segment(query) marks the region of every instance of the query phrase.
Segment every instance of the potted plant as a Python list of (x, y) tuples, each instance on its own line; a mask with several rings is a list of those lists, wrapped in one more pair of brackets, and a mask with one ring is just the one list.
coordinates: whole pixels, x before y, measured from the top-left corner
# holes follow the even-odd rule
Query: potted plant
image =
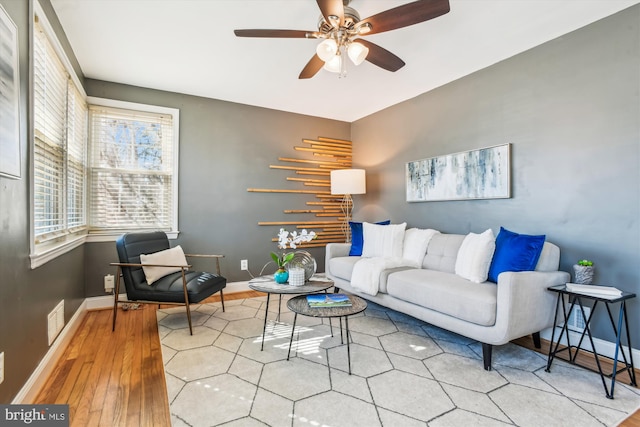
[[(313, 240), (316, 236), (315, 231), (308, 232), (305, 228), (299, 235), (297, 231), (289, 232), (281, 228), (278, 234), (278, 247), (282, 249), (287, 249), (287, 247), (294, 249), (301, 243)], [(285, 267), (287, 263), (291, 261), (294, 257), (296, 253), (292, 252), (280, 255), (274, 252), (271, 252), (271, 256), (278, 268), (274, 274), (274, 280), (278, 283), (286, 283), (288, 279), (289, 274)]]
[(590, 284), (593, 282), (594, 272), (594, 264), (591, 260), (583, 259), (577, 262), (573, 267), (574, 271), (574, 283), (581, 284)]

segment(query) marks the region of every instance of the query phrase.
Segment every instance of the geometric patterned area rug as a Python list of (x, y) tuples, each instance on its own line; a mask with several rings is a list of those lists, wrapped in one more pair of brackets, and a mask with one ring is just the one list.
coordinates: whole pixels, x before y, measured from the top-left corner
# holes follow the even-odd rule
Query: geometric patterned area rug
[(286, 295), (282, 301), (280, 321), (275, 323), (279, 299), (273, 295), (264, 346), (261, 352), (265, 297), (226, 301), (224, 314), (218, 302), (191, 307), (195, 334), (190, 337), (184, 307), (158, 310), (158, 322), (173, 426), (305, 426), (399, 426), (403, 427), (472, 426), (615, 426), (640, 406), (640, 390), (621, 382), (616, 383), (614, 400), (606, 399), (599, 375), (556, 359), (550, 373), (545, 372), (546, 356), (513, 344), (493, 348), (493, 371), (483, 370), (481, 344), (369, 302), (365, 312), (349, 318), (352, 375), (348, 375), (347, 346), (341, 344), (338, 322), (333, 320), (333, 338), (328, 320), (298, 316), (291, 358), (286, 360), (294, 315), (286, 309)]

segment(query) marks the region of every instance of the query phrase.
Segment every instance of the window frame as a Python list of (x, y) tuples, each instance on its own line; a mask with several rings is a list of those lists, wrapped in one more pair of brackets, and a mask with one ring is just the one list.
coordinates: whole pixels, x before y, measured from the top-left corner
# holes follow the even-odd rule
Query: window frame
[[(179, 119), (180, 113), (179, 109), (167, 107), (123, 101), (89, 96), (87, 102), (89, 106), (100, 106), (104, 107), (169, 115), (173, 116), (173, 138), (172, 145), (173, 149), (172, 160), (172, 186), (171, 190), (172, 206), (172, 213), (171, 230), (165, 232), (170, 239), (176, 239), (179, 233), (178, 226), (178, 199), (179, 177)], [(134, 231), (134, 228), (124, 228), (116, 230), (107, 230), (90, 227), (86, 240), (88, 242), (100, 242), (113, 241), (123, 233), (129, 231)], [(87, 165), (88, 177), (88, 183), (87, 187), (91, 190), (91, 162)], [(93, 143), (89, 137), (88, 146), (88, 152), (91, 153)], [(87, 206), (88, 211), (88, 216), (91, 217), (90, 206)]]

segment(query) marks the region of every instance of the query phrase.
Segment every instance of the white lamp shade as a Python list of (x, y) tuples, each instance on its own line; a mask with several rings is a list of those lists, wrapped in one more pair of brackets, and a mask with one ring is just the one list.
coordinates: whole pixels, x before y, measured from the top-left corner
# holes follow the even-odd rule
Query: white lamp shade
[(365, 46), (356, 42), (352, 42), (354, 43), (349, 44), (348, 51), (348, 55), (352, 62), (357, 66), (361, 64), (365, 59), (369, 53), (369, 49)]
[(334, 170), (330, 172), (331, 188), (331, 194), (366, 194), (366, 188), (365, 169), (343, 169), (341, 170)]
[(341, 72), (342, 64), (342, 60), (341, 56), (337, 55), (335, 55), (330, 61), (326, 62), (323, 68), (328, 71), (336, 73), (340, 73)]
[(317, 45), (316, 52), (319, 58), (325, 62), (331, 61), (335, 56), (337, 52), (338, 48), (337, 43), (332, 39), (327, 39)]

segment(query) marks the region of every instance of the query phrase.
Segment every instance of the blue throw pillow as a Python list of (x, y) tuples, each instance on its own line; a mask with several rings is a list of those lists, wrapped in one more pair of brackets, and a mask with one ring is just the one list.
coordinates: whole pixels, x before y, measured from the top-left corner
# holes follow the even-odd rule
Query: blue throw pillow
[[(363, 222), (354, 222), (350, 221), (349, 223), (351, 230), (351, 246), (349, 256), (361, 256), (362, 254), (364, 241), (363, 236)], [(380, 222), (374, 223), (380, 225), (389, 225), (391, 220), (386, 220)]]
[(533, 271), (537, 265), (546, 237), (545, 235), (525, 235), (512, 232), (501, 227), (497, 237), (495, 250), (488, 274), (488, 280), (497, 283), (499, 274), (506, 271)]

